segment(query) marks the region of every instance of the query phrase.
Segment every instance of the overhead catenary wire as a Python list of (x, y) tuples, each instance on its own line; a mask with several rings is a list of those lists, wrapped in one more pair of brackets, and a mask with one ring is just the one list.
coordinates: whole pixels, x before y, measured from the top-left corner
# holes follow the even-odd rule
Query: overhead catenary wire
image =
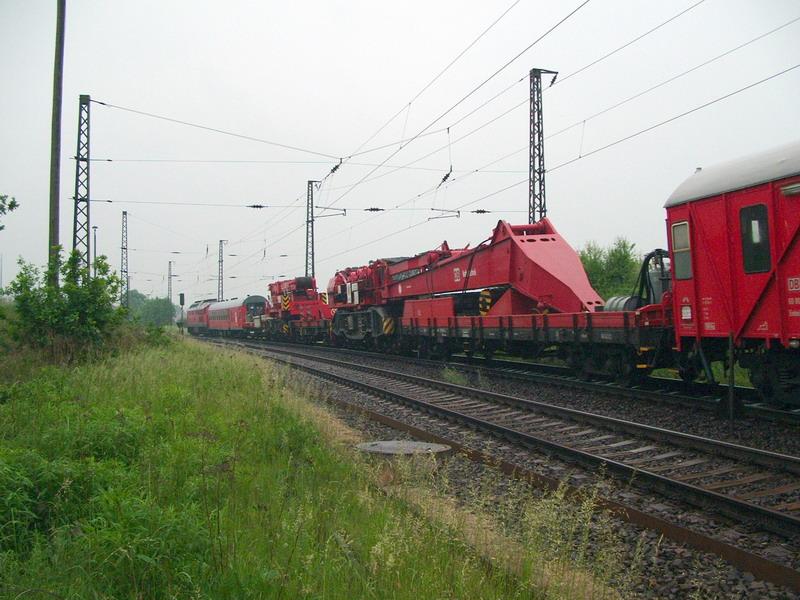
[(603, 61), (644, 38), (658, 30), (687, 13), (705, 2), (705, 0), (699, 0), (670, 18), (631, 40), (573, 72), (561, 77), (558, 81), (558, 85), (563, 85), (564, 82), (597, 64)]
[[(560, 84), (574, 76), (606, 60), (626, 48), (654, 33), (671, 22), (684, 15), (704, 2), (705, 0), (700, 1), (680, 11), (662, 22), (611, 51), (591, 61), (582, 67), (561, 77), (552, 87)], [(498, 98), (504, 95), (521, 83), (528, 79), (529, 73), (525, 72), (522, 76), (463, 116), (451, 123), (449, 127), (455, 127), (468, 118)], [(401, 140), (368, 149), (351, 156), (358, 156), (397, 145), (402, 145), (410, 140)], [(446, 127), (424, 134), (428, 135), (444, 131)], [(521, 106), (528, 103), (528, 99), (516, 106)]]
[(341, 194), (335, 199), (331, 201), (329, 205), (335, 205), (379, 168), (401, 151), (404, 147), (412, 142), (483, 87), (533, 47), (539, 43), (588, 4), (592, 0), (585, 0), (548, 29), (525, 48), (514, 56), (448, 108), (411, 138), (408, 143), (400, 146), (379, 164)]
[(293, 205), (254, 204), (213, 203), (197, 202), (186, 202), (166, 201), (152, 200), (154, 201), (140, 200), (95, 199), (89, 201), (96, 203), (135, 204), (163, 205), (184, 206), (197, 206), (214, 207), (259, 209), (282, 208), (289, 208)]
[(108, 102), (92, 99), (90, 102), (103, 106), (152, 118), (220, 134), (246, 140), (323, 157), (338, 160), (339, 156), (266, 139), (234, 132), (162, 115), (128, 107), (125, 107)]
[[(239, 159), (144, 159), (140, 158), (114, 159), (91, 159), (107, 162), (132, 163), (164, 163), (187, 164), (328, 164), (328, 161), (283, 161)], [(435, 172), (441, 172), (441, 168), (420, 166), (415, 166), (393, 165), (387, 164), (382, 167)], [(348, 162), (347, 164), (351, 166), (358, 166), (371, 167), (376, 166), (376, 163)], [(454, 168), (453, 173), (460, 173), (469, 172), (466, 170), (455, 170)], [(484, 171), (485, 173), (502, 172), (507, 171)]]
[(800, 15), (772, 29), (731, 48), (717, 55), (645, 89), (625, 98), (609, 106), (548, 135), (547, 139), (554, 137), (577, 126), (609, 112), (653, 91), (662, 87), (715, 62), (735, 52), (769, 36), (791, 25), (800, 21)]
[(645, 128), (623, 137), (605, 145), (594, 149), (574, 158), (547, 169), (548, 173), (610, 148), (689, 115), (765, 83), (788, 73), (800, 67), (800, 63), (787, 68), (754, 82), (683, 112)]
[[(547, 135), (545, 139), (551, 139), (577, 126), (609, 112), (634, 100), (681, 78), (730, 54), (779, 31), (798, 21), (800, 17), (796, 17), (779, 26), (725, 51), (682, 72), (634, 94), (616, 103), (579, 120), (553, 133)], [(430, 157), (471, 136), (520, 108), (529, 104), (528, 97), (457, 138), (447, 145), (443, 145), (408, 163), (394, 167), (389, 171), (377, 175), (365, 181), (364, 183), (373, 181), (392, 174), (402, 168), (406, 169), (411, 168), (415, 163)], [(662, 25), (675, 19), (677, 15), (665, 21)], [(657, 27), (649, 30), (649, 34), (658, 29)], [(628, 43), (618, 48), (618, 50), (631, 44)], [(641, 35), (635, 39), (639, 40), (645, 36)], [(589, 64), (596, 64), (600, 61), (596, 60)], [(605, 59), (612, 54), (605, 54)], [(526, 145), (520, 152), (528, 148)], [(346, 189), (345, 185), (338, 189)], [(544, 91), (552, 89), (548, 87)]]
[(511, 11), (521, 0), (516, 0), (510, 5), (487, 27), (454, 58), (426, 84), (405, 104), (380, 127), (370, 136), (352, 153), (347, 158), (354, 156), (368, 143), (378, 135), (401, 114), (407, 110), (406, 119), (406, 124), (411, 105), (457, 62), (462, 57), (473, 47)]

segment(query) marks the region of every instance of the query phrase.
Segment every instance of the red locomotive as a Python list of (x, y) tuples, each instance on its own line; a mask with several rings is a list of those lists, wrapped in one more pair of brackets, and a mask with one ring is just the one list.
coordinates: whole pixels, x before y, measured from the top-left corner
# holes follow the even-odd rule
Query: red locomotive
[(187, 310), (186, 321), (188, 332), (193, 335), (198, 335), (205, 334), (208, 329), (208, 308), (216, 299), (207, 299), (205, 300), (198, 300), (191, 304)]

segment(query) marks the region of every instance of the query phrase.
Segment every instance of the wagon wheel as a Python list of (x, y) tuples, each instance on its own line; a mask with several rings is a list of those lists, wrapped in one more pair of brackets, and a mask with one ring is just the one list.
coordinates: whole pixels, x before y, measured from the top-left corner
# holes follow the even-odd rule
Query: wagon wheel
[(798, 395), (800, 388), (795, 382), (798, 376), (798, 369), (766, 362), (751, 370), (752, 383), (765, 403), (778, 407), (784, 407), (792, 405), (797, 406), (800, 402)]
[(614, 372), (614, 381), (619, 384), (630, 387), (641, 384), (645, 376), (635, 365), (636, 359), (632, 357), (617, 357), (616, 361), (617, 367)]

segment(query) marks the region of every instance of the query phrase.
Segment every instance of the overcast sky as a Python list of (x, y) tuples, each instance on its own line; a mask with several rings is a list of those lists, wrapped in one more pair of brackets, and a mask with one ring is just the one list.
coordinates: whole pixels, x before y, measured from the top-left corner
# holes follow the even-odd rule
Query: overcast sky
[[(317, 220), (317, 279), (322, 288), (336, 269), (383, 256), (411, 255), (447, 241), (454, 247), (486, 240), (498, 219), (521, 223), (527, 219), (528, 71), (532, 66), (558, 70), (560, 79), (544, 93), (548, 214), (557, 229), (577, 249), (590, 240), (606, 245), (624, 235), (642, 252), (665, 245), (663, 201), (696, 168), (779, 145), (800, 138), (800, 67), (609, 148), (605, 146), (799, 64), (800, 20), (798, 0), (592, 0), (503, 70), (491, 76), (581, 4), (581, 0), (349, 2), (343, 1), (267, 2), (178, 0), (136, 1), (67, 0), (62, 139), (61, 242), (71, 245), (78, 97), (83, 92), (98, 101), (306, 150), (302, 151), (239, 138), (97, 104), (91, 106), (91, 146), (92, 162), (91, 197), (113, 203), (91, 203), (91, 223), (98, 226), (98, 251), (119, 268), (121, 211), (128, 210), (131, 286), (153, 296), (166, 296), (167, 261), (175, 260), (174, 295), (185, 290), (188, 301), (216, 295), (218, 241), (225, 238), (225, 296), (264, 293), (271, 278), (304, 274), (306, 181), (323, 179), (342, 156), (346, 161), (318, 190), (316, 204), (347, 209), (347, 215)], [(0, 243), (6, 284), (16, 272), (16, 257), (43, 265), (47, 246), (50, 121), (56, 1), (0, 0), (0, 193), (17, 197), (21, 209), (5, 218)], [(507, 13), (416, 100), (409, 101), (511, 6)], [(595, 114), (708, 61), (712, 62), (601, 115)], [(682, 15), (617, 53), (567, 77), (696, 4)], [(403, 147), (393, 145), (348, 159), (351, 155), (421, 134)], [(784, 27), (716, 60), (710, 60), (784, 25)], [(426, 219), (447, 214), (463, 206), (461, 218)], [(369, 207), (406, 209), (377, 213), (363, 211)], [(276, 205), (261, 211), (243, 207), (248, 204)], [(434, 189), (453, 165), (449, 182)]]

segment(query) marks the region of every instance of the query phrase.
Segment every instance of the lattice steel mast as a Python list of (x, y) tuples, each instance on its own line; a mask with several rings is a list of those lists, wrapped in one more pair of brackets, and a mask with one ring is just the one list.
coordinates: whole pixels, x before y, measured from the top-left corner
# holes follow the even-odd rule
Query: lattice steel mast
[(121, 251), (120, 274), (122, 284), (120, 301), (122, 306), (126, 308), (129, 306), (129, 284), (130, 282), (128, 260), (128, 228), (127, 211), (122, 211), (121, 246)]
[(172, 283), (173, 275), (172, 271), (173, 261), (169, 260), (168, 263), (168, 273), (167, 277), (168, 281), (168, 292), (167, 296), (171, 305), (172, 303)]
[(89, 204), (90, 182), (90, 95), (79, 95), (79, 113), (77, 147), (75, 159), (76, 163), (73, 228), (73, 250), (77, 250), (81, 258), (81, 266), (88, 267), (90, 263), (90, 215)]
[(529, 172), (529, 199), (528, 222), (533, 223), (545, 217), (547, 212), (546, 201), (543, 122), (542, 99), (542, 89), (541, 78), (542, 74), (554, 74), (551, 85), (555, 82), (557, 72), (549, 70), (533, 68), (530, 72), (530, 149)]
[(223, 250), (224, 243), (228, 240), (220, 240), (219, 243), (218, 270), (218, 291), (217, 300), (221, 302), (224, 298), (224, 288), (223, 281), (224, 283), (223, 263), (224, 259)]
[(313, 203), (314, 195), (314, 186), (321, 182), (308, 179), (307, 186), (307, 215), (306, 226), (306, 250), (305, 273), (305, 277), (315, 277), (314, 236), (314, 207)]

